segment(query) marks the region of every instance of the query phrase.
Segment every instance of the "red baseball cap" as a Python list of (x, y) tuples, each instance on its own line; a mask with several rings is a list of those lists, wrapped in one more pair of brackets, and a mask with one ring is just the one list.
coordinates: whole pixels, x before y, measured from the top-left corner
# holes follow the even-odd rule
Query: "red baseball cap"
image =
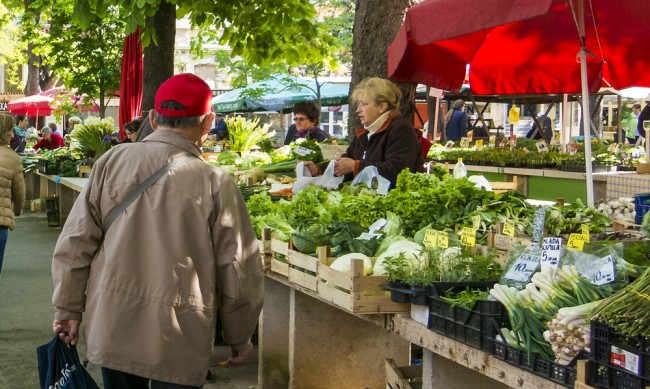
[[(160, 115), (172, 117), (185, 117), (200, 116), (212, 111), (212, 91), (206, 82), (194, 74), (185, 73), (172, 76), (160, 86), (155, 96), (155, 109)], [(185, 109), (178, 109), (160, 108), (161, 103), (171, 100), (183, 105)]]

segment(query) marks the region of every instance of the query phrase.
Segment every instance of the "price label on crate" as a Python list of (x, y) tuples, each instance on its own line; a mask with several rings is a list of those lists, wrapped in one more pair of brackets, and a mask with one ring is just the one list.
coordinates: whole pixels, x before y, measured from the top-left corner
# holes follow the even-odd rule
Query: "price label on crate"
[(480, 139), (475, 141), (475, 145), (477, 150), (481, 150), (483, 147), (484, 142), (483, 139)]
[(611, 345), (610, 356), (610, 363), (615, 366), (617, 366), (638, 375), (642, 373), (641, 369), (640, 356), (619, 347)]
[(476, 234), (476, 230), (470, 227), (464, 227), (461, 231), (461, 243), (462, 245), (471, 247), (475, 246)]
[(449, 247), (448, 237), (448, 233), (444, 231), (438, 231), (437, 241), (438, 247), (442, 248), (446, 248), (445, 249)]
[(481, 219), (480, 215), (477, 215), (472, 218), (473, 228), (473, 229), (478, 230), (480, 227), (481, 223)]
[(527, 254), (521, 254), (516, 260), (509, 268), (504, 276), (504, 278), (515, 281), (525, 282), (529, 282), (540, 263), (540, 256), (533, 255)]
[(445, 147), (447, 149), (452, 149), (454, 146), (454, 141), (450, 141), (452, 140), (446, 142)]
[(581, 232), (584, 238), (585, 243), (589, 243), (590, 241), (590, 235), (589, 226), (586, 224), (582, 224), (581, 227)]
[(489, 146), (491, 147), (495, 147), (496, 145), (496, 136), (494, 135), (490, 135), (489, 138)]
[(463, 148), (468, 148), (469, 146), (470, 141), (469, 138), (465, 137), (462, 137), (460, 140), (460, 147)]
[(543, 140), (539, 140), (541, 141), (536, 142), (536, 146), (539, 153), (549, 152), (548, 151), (548, 147), (545, 141)]
[(584, 235), (576, 233), (572, 233), (571, 235), (570, 233), (569, 239), (567, 243), (567, 247), (578, 251), (582, 251), (584, 247)]
[(296, 154), (297, 154), (301, 156), (307, 156), (311, 154), (315, 153), (315, 151), (301, 146), (296, 146), (292, 151)]
[(549, 268), (558, 268), (561, 256), (561, 245), (562, 239), (557, 237), (549, 237), (547, 238), (543, 238), (542, 243), (542, 252), (540, 260), (540, 265), (542, 269)]
[(515, 236), (516, 226), (514, 221), (510, 220), (506, 220), (503, 227), (503, 234), (508, 236), (513, 237)]
[(438, 244), (438, 231), (431, 229), (426, 229), (425, 234), (423, 242), (426, 248), (427, 247), (436, 247)]
[(583, 274), (592, 284), (597, 285), (602, 285), (613, 282), (615, 280), (616, 274), (615, 259), (610, 255), (602, 258), (592, 267), (588, 270), (593, 270), (593, 272), (590, 271), (588, 274)]

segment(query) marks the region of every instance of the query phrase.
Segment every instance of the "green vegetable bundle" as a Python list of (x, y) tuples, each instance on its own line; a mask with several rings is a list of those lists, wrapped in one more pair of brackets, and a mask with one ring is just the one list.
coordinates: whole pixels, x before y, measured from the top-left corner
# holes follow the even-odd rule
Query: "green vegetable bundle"
[(228, 126), (229, 139), (231, 150), (235, 152), (245, 152), (250, 150), (264, 140), (268, 139), (275, 136), (275, 131), (270, 130), (270, 126), (268, 123), (261, 126), (259, 124), (259, 118), (254, 120), (250, 120), (240, 116), (234, 116), (225, 119)]

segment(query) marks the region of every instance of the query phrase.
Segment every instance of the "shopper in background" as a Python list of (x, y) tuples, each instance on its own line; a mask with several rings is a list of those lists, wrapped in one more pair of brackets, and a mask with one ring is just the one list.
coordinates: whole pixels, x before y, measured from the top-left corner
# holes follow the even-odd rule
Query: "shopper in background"
[(461, 99), (457, 99), (452, 105), (452, 109), (447, 112), (445, 116), (445, 138), (448, 142), (450, 140), (455, 142), (460, 141), (462, 137), (467, 137), (468, 129), (468, 117), (464, 110), (465, 102)]
[(285, 135), (284, 145), (288, 145), (292, 143), (293, 142), (295, 138), (295, 134), (297, 130), (295, 122), (288, 127), (286, 137)]
[(13, 116), (6, 114), (0, 114), (0, 226), (0, 272), (1, 272), (8, 235), (9, 230), (13, 230), (15, 223), (15, 217), (21, 215), (24, 204), (26, 191), (23, 173), (23, 169), (21, 157), (14, 152), (10, 150), (8, 146), (13, 136), (14, 124), (15, 124)]
[(70, 134), (74, 129), (74, 128), (77, 124), (81, 124), (81, 122), (82, 122), (80, 118), (76, 116), (73, 116), (68, 119), (68, 125), (67, 130), (64, 130), (64, 135)]
[[(373, 77), (364, 79), (355, 87), (351, 96), (351, 100), (356, 106), (356, 111), (364, 127), (356, 131), (355, 136), (344, 155), (335, 162), (335, 176), (347, 175), (346, 179), (351, 179), (367, 166), (375, 166), (381, 176), (389, 180), (394, 188), (398, 173), (406, 169), (412, 172), (424, 172), (421, 146), (414, 128), (407, 120), (398, 117), (399, 111), (401, 92), (395, 84), (385, 79)], [(322, 167), (308, 161), (306, 165), (312, 175), (322, 174)]]
[(52, 122), (51, 122), (47, 124), (49, 125), (48, 126), (52, 131), (52, 133), (57, 134), (62, 137), (62, 134), (58, 132), (58, 128), (56, 123)]
[[(246, 362), (253, 349), (251, 341), (263, 304), (263, 276), (257, 240), (241, 193), (230, 176), (220, 169), (204, 162), (199, 147), (207, 137), (213, 118), (211, 89), (203, 80), (193, 74), (178, 74), (165, 81), (156, 92), (154, 107), (149, 116), (154, 132), (143, 141), (129, 146), (111, 148), (93, 166), (89, 181), (74, 204), (56, 245), (52, 263), (55, 315), (53, 330), (66, 343), (77, 344), (82, 316), (85, 320), (86, 358), (102, 368), (104, 389), (147, 388), (151, 380), (152, 388), (178, 389), (197, 388), (204, 384), (213, 348), (216, 310), (220, 308), (224, 340), (231, 346), (232, 356), (227, 363), (234, 365)], [(125, 209), (121, 209), (112, 219), (111, 215), (139, 186), (156, 172), (178, 158), (185, 160), (162, 175)]]
[(641, 110), (641, 104), (635, 103), (632, 107), (632, 112), (630, 115), (629, 119), (627, 119), (627, 123), (625, 131), (625, 136), (629, 144), (635, 145), (639, 137), (637, 130), (638, 124), (638, 120), (640, 116)]
[(644, 129), (643, 124), (644, 121), (650, 121), (650, 101), (645, 101), (646, 104), (640, 113), (637, 124), (637, 136), (645, 140), (646, 132)]
[(124, 124), (124, 128), (126, 135), (125, 139), (120, 143), (135, 143), (137, 140), (137, 132), (142, 124), (142, 119), (138, 118)]
[(146, 137), (154, 132), (154, 130), (151, 125), (148, 113), (147, 115), (142, 115), (142, 123), (139, 128), (138, 128), (136, 137), (136, 141), (139, 142), (143, 141)]
[(64, 146), (64, 140), (59, 134), (53, 133), (50, 127), (46, 126), (41, 129), (41, 139), (32, 147), (36, 150), (43, 149), (53, 150)]
[(229, 135), (227, 125), (221, 113), (216, 113), (215, 118), (215, 127), (209, 133), (216, 135), (216, 140), (229, 140)]
[[(533, 124), (531, 125), (531, 129), (526, 133), (526, 138), (535, 140), (539, 140), (544, 139), (548, 143), (552, 142), (553, 136), (554, 128), (552, 120), (547, 115), (541, 114), (543, 115), (538, 116), (537, 121), (533, 120)], [(538, 121), (543, 127), (544, 132), (543, 137), (541, 131), (537, 130), (537, 125)]]
[(320, 107), (312, 101), (302, 101), (295, 104), (292, 109), (294, 115), (293, 119), (296, 127), (296, 131), (291, 140), (292, 141), (303, 138), (316, 141), (320, 143), (328, 139), (329, 138), (329, 134), (320, 128), (318, 126), (320, 119)]
[(26, 142), (26, 131), (29, 125), (27, 117), (24, 115), (17, 115), (15, 118), (15, 125), (13, 129), (13, 136), (10, 142), (10, 148), (18, 153), (23, 153), (25, 148)]

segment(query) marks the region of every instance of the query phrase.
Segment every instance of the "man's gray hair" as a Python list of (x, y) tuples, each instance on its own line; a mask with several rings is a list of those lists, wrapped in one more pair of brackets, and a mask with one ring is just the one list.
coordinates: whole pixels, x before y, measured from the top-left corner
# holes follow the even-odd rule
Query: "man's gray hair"
[[(205, 115), (198, 116), (182, 117), (174, 117), (161, 115), (156, 111), (154, 109), (154, 117), (156, 122), (159, 126), (163, 126), (173, 128), (189, 128), (196, 127), (200, 126), (205, 116)], [(172, 109), (176, 109), (180, 110), (185, 109), (185, 106), (177, 102), (169, 100), (170, 101), (165, 101), (160, 104), (160, 108)]]

